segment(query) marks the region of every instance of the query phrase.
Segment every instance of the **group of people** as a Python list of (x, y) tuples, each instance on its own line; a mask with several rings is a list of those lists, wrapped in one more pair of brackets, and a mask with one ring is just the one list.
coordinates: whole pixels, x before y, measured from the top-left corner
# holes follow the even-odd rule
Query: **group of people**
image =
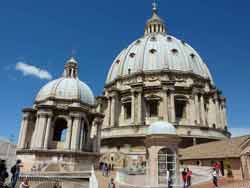
[(110, 164), (104, 163), (101, 162), (100, 165), (100, 167), (99, 167), (102, 172), (102, 175), (105, 176), (109, 176), (110, 171), (113, 170), (114, 170), (114, 166)]
[(188, 168), (184, 168), (182, 172), (183, 187), (184, 188), (190, 188), (191, 186), (192, 175), (192, 171)]
[[(10, 171), (12, 175), (11, 178), (11, 182), (10, 184), (11, 188), (16, 188), (16, 185), (19, 178), (20, 172), (21, 166), (22, 168), (22, 164), (21, 160), (17, 160), (15, 164), (11, 167)], [(4, 160), (0, 160), (0, 188), (2, 188), (6, 187), (6, 180), (9, 176), (6, 165), (6, 161)], [(26, 179), (24, 179), (20, 184), (19, 188), (29, 188), (28, 180)]]
[[(183, 188), (191, 188), (192, 180), (192, 171), (188, 168), (184, 168), (184, 170), (182, 172)], [(213, 168), (211, 173), (212, 177), (212, 181), (214, 186), (214, 188), (218, 188), (218, 179), (221, 167), (221, 164), (219, 162), (215, 162), (217, 163), (214, 163)]]

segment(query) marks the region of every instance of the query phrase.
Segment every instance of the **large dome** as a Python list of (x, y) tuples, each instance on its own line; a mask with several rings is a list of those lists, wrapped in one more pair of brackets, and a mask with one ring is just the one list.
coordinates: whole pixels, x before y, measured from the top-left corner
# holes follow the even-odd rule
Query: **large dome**
[(110, 69), (106, 80), (106, 84), (110, 83), (120, 77), (128, 76), (129, 74), (133, 74), (143, 72), (148, 72), (164, 70), (174, 71), (187, 72), (193, 73), (206, 79), (210, 79), (212, 82), (212, 77), (208, 69), (208, 68), (199, 55), (192, 47), (185, 42), (178, 39), (172, 36), (162, 33), (152, 33), (154, 34), (147, 35), (135, 41), (120, 53), (115, 59)]
[(80, 102), (90, 105), (94, 105), (95, 103), (95, 98), (92, 91), (87, 84), (86, 84), (78, 79), (77, 72), (77, 63), (72, 57), (65, 66), (65, 69), (64, 76), (58, 79), (52, 81), (43, 86), (37, 95), (36, 99), (36, 103), (50, 98), (52, 99), (71, 100), (81, 101)]
[(191, 73), (201, 77), (210, 80), (212, 84), (214, 82), (207, 66), (203, 61), (199, 54), (189, 45), (185, 42), (167, 34), (167, 30), (164, 22), (157, 14), (157, 10), (154, 6), (152, 17), (147, 21), (145, 29), (145, 35), (142, 37), (136, 40), (121, 52), (115, 59), (110, 69), (106, 81), (106, 85), (117, 79), (138, 73), (155, 72), (164, 70), (169, 71), (185, 73)]

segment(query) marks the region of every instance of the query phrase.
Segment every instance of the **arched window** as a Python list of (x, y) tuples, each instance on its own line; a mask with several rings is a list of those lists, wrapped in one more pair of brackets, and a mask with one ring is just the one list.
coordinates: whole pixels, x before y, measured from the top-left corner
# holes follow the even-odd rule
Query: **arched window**
[(66, 139), (67, 126), (67, 122), (66, 120), (62, 118), (58, 118), (55, 122), (54, 126), (53, 141), (62, 142), (64, 142)]
[[(170, 185), (168, 187), (172, 188), (176, 181), (176, 156), (174, 152), (170, 149), (168, 148), (162, 148), (158, 153), (158, 183), (161, 184), (166, 184)], [(168, 174), (169, 178), (167, 180), (167, 176)]]

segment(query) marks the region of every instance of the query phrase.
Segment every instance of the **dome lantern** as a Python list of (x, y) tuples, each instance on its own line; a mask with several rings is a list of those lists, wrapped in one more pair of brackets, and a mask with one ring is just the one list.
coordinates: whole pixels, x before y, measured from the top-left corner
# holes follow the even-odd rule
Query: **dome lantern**
[(71, 57), (67, 62), (65, 65), (64, 70), (64, 76), (67, 78), (78, 78), (78, 64), (74, 57)]
[(158, 13), (157, 5), (154, 1), (153, 5), (153, 9), (151, 10), (153, 11), (152, 16), (147, 22), (145, 28), (145, 32), (144, 30), (145, 35), (148, 35), (154, 33), (166, 33), (166, 29), (164, 21), (159, 17), (157, 13)]

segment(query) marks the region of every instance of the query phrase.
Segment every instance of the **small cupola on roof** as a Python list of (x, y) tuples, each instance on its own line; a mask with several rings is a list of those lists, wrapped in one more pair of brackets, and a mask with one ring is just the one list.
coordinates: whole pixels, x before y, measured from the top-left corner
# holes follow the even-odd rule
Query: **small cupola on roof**
[(159, 17), (157, 13), (158, 13), (157, 5), (154, 1), (153, 6), (153, 12), (152, 16), (147, 22), (145, 28), (144, 34), (147, 35), (154, 33), (166, 33), (166, 29), (164, 21)]
[(65, 65), (64, 70), (64, 77), (69, 78), (78, 78), (78, 64), (74, 57), (71, 57), (67, 62)]

